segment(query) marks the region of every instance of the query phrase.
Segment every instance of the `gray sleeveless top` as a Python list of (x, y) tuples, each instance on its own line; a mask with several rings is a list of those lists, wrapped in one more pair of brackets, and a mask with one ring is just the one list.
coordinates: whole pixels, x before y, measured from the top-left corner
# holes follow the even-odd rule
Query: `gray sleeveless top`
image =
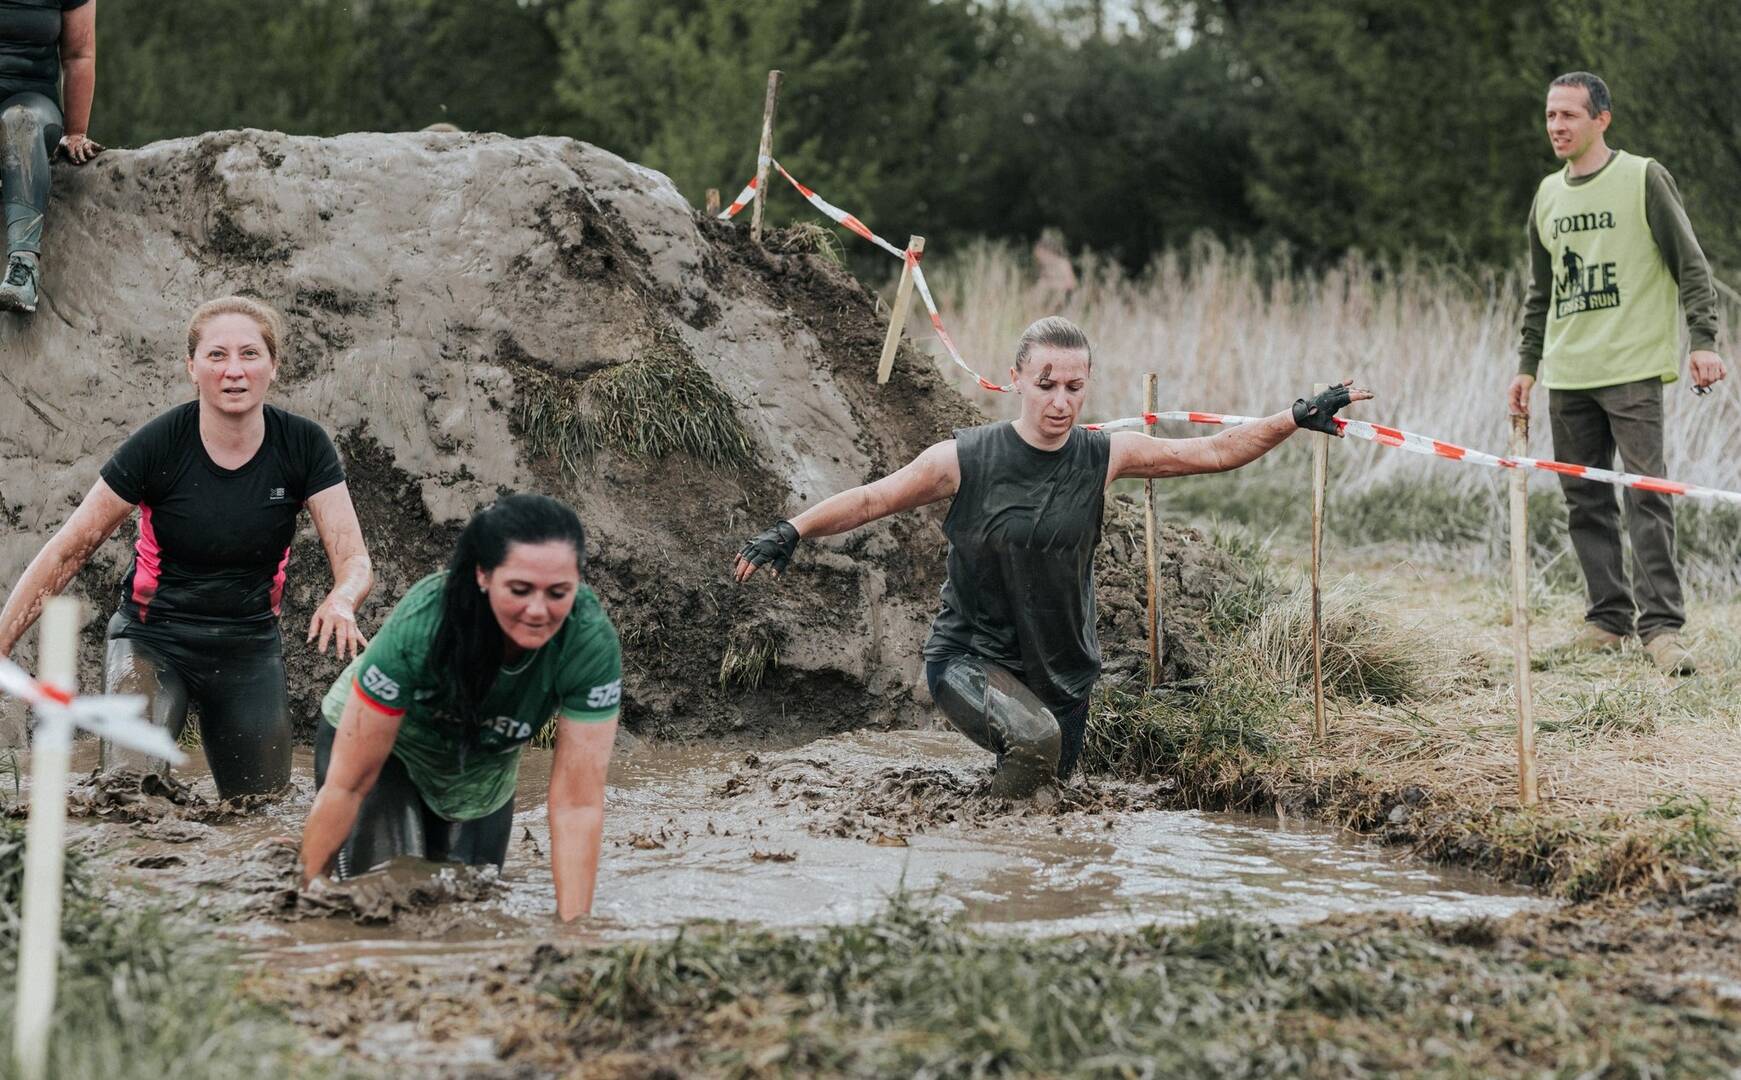
[(1092, 559), (1100, 534), (1111, 439), (1106, 433), (1075, 428), (1064, 446), (1052, 452), (1034, 448), (1023, 440), (1009, 421), (955, 431), (961, 483), (943, 526), (950, 544), (941, 609), (934, 619), (923, 653), (927, 662), (972, 654), (1010, 669), (1049, 706), (1066, 706), (1087, 696), (1100, 671)]

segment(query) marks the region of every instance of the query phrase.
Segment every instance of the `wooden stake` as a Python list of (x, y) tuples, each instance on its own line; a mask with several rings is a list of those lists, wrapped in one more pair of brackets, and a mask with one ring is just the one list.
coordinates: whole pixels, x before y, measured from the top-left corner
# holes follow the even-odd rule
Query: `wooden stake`
[[(1149, 657), (1149, 672), (1148, 685), (1151, 690), (1159, 684), (1162, 658), (1161, 615), (1158, 583), (1159, 577), (1160, 549), (1159, 522), (1154, 495), (1154, 480), (1145, 480), (1145, 537), (1146, 541)], [(1145, 415), (1157, 412), (1157, 373), (1150, 372), (1145, 377), (1144, 408)], [(1154, 435), (1154, 424), (1148, 424), (1145, 428), (1147, 434)]]
[(757, 182), (752, 212), (751, 233), (752, 239), (759, 243), (762, 236), (765, 197), (768, 182), (769, 166), (773, 151), (773, 131), (782, 72), (778, 70), (769, 71), (764, 108), (764, 117), (758, 156), (756, 175)]
[[(1527, 478), (1523, 469), (1513, 469), (1510, 478), (1511, 537), (1510, 544), (1513, 603), (1513, 635), (1515, 670), (1515, 691), (1518, 719), (1517, 739), (1520, 805), (1535, 806), (1539, 799), (1535, 754), (1535, 732), (1530, 668), (1527, 497)], [(1526, 456), (1528, 447), (1528, 416), (1513, 415), (1510, 452), (1513, 457)]]
[[(38, 724), (31, 750), (31, 803), (27, 830), (14, 1033), (14, 1056), (24, 1080), (45, 1079), (56, 990), (63, 877), (67, 781), (72, 731), (66, 719), (50, 719)], [(76, 599), (61, 597), (46, 602), (40, 622), (40, 680), (64, 690), (77, 693), (77, 638), (81, 606)]]
[[(1311, 540), (1311, 631), (1313, 660), (1314, 734), (1321, 740), (1327, 736), (1322, 665), (1323, 651), (1321, 589), (1321, 575), (1323, 520), (1326, 494), (1329, 442), (1331, 435), (1319, 433), (1312, 449), (1312, 470), (1313, 474)], [(1314, 396), (1328, 389), (1327, 384), (1314, 384)]]
[(877, 372), (877, 383), (881, 385), (887, 382), (892, 372), (892, 367), (904, 329), (913, 289), (913, 266), (924, 250), (925, 240), (924, 236), (914, 235), (909, 238), (907, 250), (910, 257), (905, 259), (894, 302)]
[(718, 188), (707, 188), (705, 196), (705, 213), (710, 217), (717, 216), (721, 209), (721, 196)]

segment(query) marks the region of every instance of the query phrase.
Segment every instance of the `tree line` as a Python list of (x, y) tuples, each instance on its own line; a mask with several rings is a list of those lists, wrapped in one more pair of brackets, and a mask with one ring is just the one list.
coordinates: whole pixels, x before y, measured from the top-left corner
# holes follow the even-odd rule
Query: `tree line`
[[(1388, 260), (1419, 257), (1471, 267), (1516, 264), (1533, 187), (1554, 166), (1541, 125), (1546, 82), (1564, 70), (1593, 69), (1610, 82), (1616, 105), (1611, 144), (1659, 158), (1675, 174), (1712, 261), (1733, 277), (1741, 258), (1741, 120), (1719, 80), (1741, 45), (1741, 5), (1729, 0), (1464, 0), (1137, 0), (1110, 19), (1101, 0), (519, 0), (130, 0), (101, 9), (95, 137), (120, 146), (244, 125), (308, 134), (414, 129), (442, 120), (466, 129), (579, 137), (667, 173), (695, 204), (709, 186), (733, 193), (753, 170), (766, 70), (786, 70), (775, 152), (800, 178), (898, 238), (911, 230), (951, 245), (978, 236), (1031, 240), (1048, 226), (1135, 269), (1199, 232), (1283, 248), (1307, 265), (1356, 249)], [(790, 195), (772, 203), (774, 220), (813, 216)]]

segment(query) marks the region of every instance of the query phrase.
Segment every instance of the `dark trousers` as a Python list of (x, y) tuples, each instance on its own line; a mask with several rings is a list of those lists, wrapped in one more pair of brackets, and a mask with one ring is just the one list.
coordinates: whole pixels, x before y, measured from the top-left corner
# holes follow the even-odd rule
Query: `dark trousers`
[[(1675, 529), (1671, 497), (1629, 488), (1622, 490), (1626, 507), (1626, 525), (1632, 546), (1631, 581), (1627, 575), (1623, 553), (1619, 499), (1613, 486), (1562, 475), (1560, 480), (1568, 508), (1570, 538), (1585, 579), (1588, 599), (1587, 621), (1621, 636), (1636, 634), (1645, 642), (1663, 633), (1680, 630), (1685, 621), (1683, 597), (1675, 561)], [(1664, 475), (1663, 382), (1653, 379), (1590, 390), (1550, 390), (1549, 413), (1555, 458), (1568, 463), (1613, 468), (1617, 450), (1625, 471), (1659, 477)]]
[[(276, 620), (250, 625), (138, 622), (119, 611), (109, 621), (105, 668), (105, 690), (113, 694), (139, 694), (147, 698), (147, 717), (178, 739), (187, 721), (190, 704), (199, 710), (201, 740), (220, 798), (278, 792), (290, 782), (292, 733), (279, 626)], [(102, 767), (133, 766), (149, 771), (167, 771), (166, 763), (104, 743), (100, 753)]]
[[(1083, 747), (1091, 696), (1060, 706), (1045, 707), (1036, 695), (1032, 695), (1031, 709), (1047, 708), (1058, 724), (1060, 751), (1056, 774), (1059, 779), (1067, 779), (1073, 771)], [(951, 723), (981, 746), (999, 754), (1000, 762), (1005, 749), (991, 732), (984, 730), (969, 718), (951, 715), (945, 710)], [(951, 660), (927, 661), (925, 671), (928, 687), (934, 700), (941, 704), (943, 700), (940, 690)]]
[(53, 100), (37, 92), (21, 92), (0, 100), (0, 197), (3, 201), (8, 252), (26, 251), (40, 254), (43, 223), (51, 185), (50, 156), (63, 136), (62, 112)]

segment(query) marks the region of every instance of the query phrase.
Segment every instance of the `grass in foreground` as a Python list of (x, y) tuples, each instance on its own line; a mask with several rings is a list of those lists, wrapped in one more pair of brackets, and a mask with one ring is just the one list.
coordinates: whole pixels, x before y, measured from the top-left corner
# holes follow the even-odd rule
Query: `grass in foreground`
[(1403, 922), (1316, 926), (1295, 931), (1214, 916), (1187, 927), (1036, 940), (977, 932), (898, 897), (881, 917), (808, 936), (733, 928), (692, 928), (674, 939), (577, 954), (547, 984), (569, 1008), (573, 1046), (585, 1059), (614, 1062), (626, 1076), (662, 1065), (684, 1075), (951, 1076), (1571, 1076), (1701, 1077), (1727, 1074), (1741, 1058), (1741, 1008), (1689, 994), (1670, 1004), (1627, 993), (1595, 965), (1484, 950), (1492, 929), (1480, 923), (1441, 927)]
[[(155, 909), (117, 909), (96, 898), (74, 852), (69, 854), (68, 882), (63, 901), (63, 944), (53, 1043), (48, 1075), (59, 1080), (109, 1080), (134, 1077), (210, 1078), (217, 1080), (314, 1075), (292, 1055), (296, 1032), (280, 1016), (253, 1004), (237, 993), (228, 955), (218, 946)], [(0, 819), (0, 1019), (9, 1031), (15, 1000), (24, 829), (20, 823)], [(10, 1052), (0, 1056), (0, 1077), (17, 1076)]]

